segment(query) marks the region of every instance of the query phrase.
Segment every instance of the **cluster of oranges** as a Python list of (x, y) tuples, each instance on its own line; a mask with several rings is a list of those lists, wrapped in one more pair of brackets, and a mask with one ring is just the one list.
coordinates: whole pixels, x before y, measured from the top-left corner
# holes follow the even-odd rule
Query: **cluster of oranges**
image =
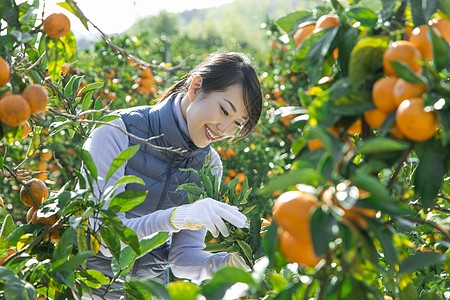
[(148, 67), (139, 71), (139, 78), (136, 79), (135, 82), (138, 86), (136, 90), (140, 93), (143, 94), (152, 94), (152, 95), (156, 94), (157, 90), (156, 81), (152, 73), (152, 69)]
[[(31, 114), (37, 114), (44, 110), (48, 102), (48, 94), (43, 86), (37, 84), (33, 84), (28, 86), (23, 90), (22, 94), (14, 94), (10, 92), (6, 92), (0, 99), (0, 121), (5, 124), (12, 127), (16, 127), (24, 124), (23, 132), (24, 138), (29, 134), (30, 126), (27, 121)], [(0, 57), (0, 86), (6, 85), (10, 78), (10, 69), (8, 64), (4, 59)]]
[(228, 183), (236, 177), (238, 177), (238, 183), (235, 188), (235, 192), (239, 194), (242, 190), (242, 183), (244, 182), (245, 178), (246, 177), (244, 173), (241, 172), (237, 173), (234, 169), (230, 169), (228, 172), (228, 177), (227, 175), (224, 179), (224, 183), (226, 184)]
[[(41, 180), (43, 181), (47, 180), (48, 176), (47, 170), (49, 169), (49, 165), (48, 163), (53, 157), (53, 152), (48, 149), (43, 149), (40, 154), (39, 156), (39, 160), (35, 166), (37, 171), (42, 172), (38, 174), (37, 173), (36, 178)], [(54, 168), (54, 165), (52, 165), (52, 168)]]
[(222, 157), (225, 159), (229, 159), (236, 155), (236, 151), (231, 147), (226, 148), (220, 147), (217, 148), (217, 153)]
[(316, 256), (312, 241), (310, 226), (311, 217), (316, 208), (319, 206), (319, 200), (315, 195), (300, 191), (289, 191), (282, 194), (276, 199), (272, 208), (273, 220), (278, 225), (279, 231), (279, 248), (284, 257), (291, 262), (295, 262), (304, 267), (315, 266), (321, 258)]
[[(37, 178), (35, 178), (26, 182), (25, 185), (21, 187), (20, 192), (20, 199), (22, 203), (29, 207), (26, 217), (26, 222), (36, 223), (40, 223), (44, 224), (48, 227), (53, 225), (56, 221), (56, 215), (51, 215), (47, 217), (38, 217), (38, 212), (41, 205), (43, 203), (46, 201), (49, 195), (49, 190), (43, 181)], [(54, 230), (51, 234), (46, 236), (43, 240), (51, 240), (56, 243), (59, 241), (60, 235), (58, 230)]]
[(429, 61), (433, 60), (433, 53), (432, 46), (429, 36), (429, 32), (430, 28), (439, 36), (450, 42), (450, 20), (440, 18), (436, 18), (429, 21), (429, 25), (421, 25), (413, 29), (408, 40), (399, 40), (392, 43), (388, 48), (383, 55), (383, 71), (386, 76), (377, 80), (374, 85), (372, 91), (372, 99), (376, 109), (364, 112), (364, 117), (369, 126), (375, 129), (380, 129), (388, 114), (395, 111), (395, 124), (390, 128), (390, 132), (399, 139), (405, 137), (413, 141), (421, 142), (429, 139), (434, 136), (439, 125), (435, 112), (427, 110), (424, 106), (423, 94), (427, 92), (428, 88), (424, 82), (415, 83), (409, 82), (399, 77), (392, 65), (392, 61), (403, 62), (414, 74), (421, 75), (423, 67), (420, 60)]

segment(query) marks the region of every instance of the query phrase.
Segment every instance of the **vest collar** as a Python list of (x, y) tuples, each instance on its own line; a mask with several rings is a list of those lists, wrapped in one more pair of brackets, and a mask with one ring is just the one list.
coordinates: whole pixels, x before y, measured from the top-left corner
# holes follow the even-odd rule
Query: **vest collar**
[(186, 151), (179, 154), (181, 157), (188, 158), (193, 156), (204, 150), (209, 150), (210, 146), (203, 148), (197, 147), (192, 141), (190, 137), (183, 134), (179, 123), (185, 120), (177, 120), (177, 114), (174, 110), (174, 106), (172, 103), (178, 95), (176, 94), (171, 94), (167, 99), (153, 107), (153, 109), (149, 110), (149, 115), (150, 125), (153, 126), (152, 122), (158, 121), (160, 130), (161, 137), (157, 139), (157, 143), (161, 146), (166, 147), (178, 148)]

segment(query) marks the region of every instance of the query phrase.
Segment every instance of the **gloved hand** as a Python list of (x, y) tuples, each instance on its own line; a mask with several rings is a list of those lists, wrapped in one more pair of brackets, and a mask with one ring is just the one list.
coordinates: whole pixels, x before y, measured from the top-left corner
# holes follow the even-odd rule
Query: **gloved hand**
[(197, 201), (191, 204), (188, 204), (177, 207), (172, 214), (171, 221), (173, 226), (178, 229), (183, 229), (198, 230), (204, 227), (211, 232), (214, 237), (218, 236), (220, 231), (224, 237), (229, 235), (229, 231), (224, 221), (225, 220), (237, 227), (241, 228), (245, 226), (247, 219), (241, 212), (239, 212), (237, 207), (226, 204), (210, 198), (206, 198)]
[(251, 271), (251, 269), (246, 263), (239, 253), (232, 253), (229, 260), (229, 265), (238, 267), (242, 269), (247, 272)]

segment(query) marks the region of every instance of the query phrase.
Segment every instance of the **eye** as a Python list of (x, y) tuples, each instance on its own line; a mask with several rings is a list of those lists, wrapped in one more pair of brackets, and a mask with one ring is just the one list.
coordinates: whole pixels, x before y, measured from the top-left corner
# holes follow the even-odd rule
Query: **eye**
[(242, 124), (239, 122), (235, 121), (236, 126), (240, 128), (242, 127)]
[(221, 109), (223, 114), (226, 116), (228, 116), (228, 112), (222, 107), (224, 106), (220, 106)]

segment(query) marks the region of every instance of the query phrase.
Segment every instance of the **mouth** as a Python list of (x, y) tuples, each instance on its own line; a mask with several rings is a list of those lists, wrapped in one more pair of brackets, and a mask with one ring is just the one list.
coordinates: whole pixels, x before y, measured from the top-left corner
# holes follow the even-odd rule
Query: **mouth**
[(215, 141), (218, 137), (206, 124), (205, 127), (205, 134), (208, 140), (211, 141)]

